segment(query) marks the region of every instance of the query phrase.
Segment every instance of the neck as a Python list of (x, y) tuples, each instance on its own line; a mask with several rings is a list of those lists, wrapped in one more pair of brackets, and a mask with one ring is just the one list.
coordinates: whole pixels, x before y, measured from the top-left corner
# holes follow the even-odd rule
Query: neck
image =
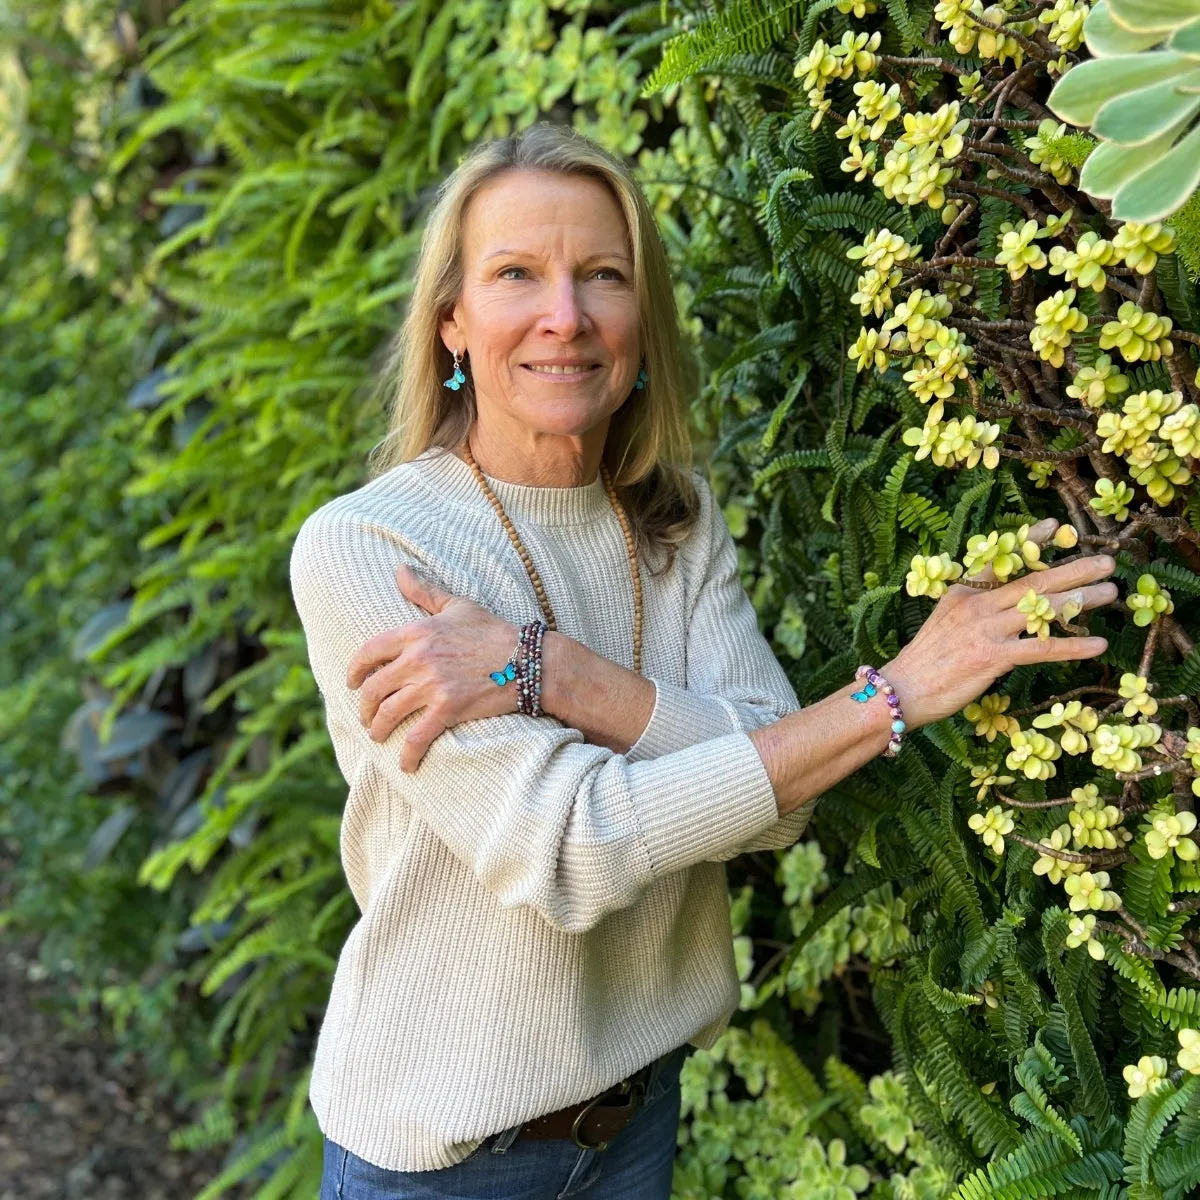
[[(470, 429), (466, 443), (481, 471), (492, 478), (516, 484), (540, 487), (581, 487), (592, 483), (598, 475), (609, 424), (608, 420), (579, 436), (550, 434), (524, 429), (514, 436), (495, 429), (477, 419)], [(455, 448), (455, 454), (466, 460), (462, 446)]]

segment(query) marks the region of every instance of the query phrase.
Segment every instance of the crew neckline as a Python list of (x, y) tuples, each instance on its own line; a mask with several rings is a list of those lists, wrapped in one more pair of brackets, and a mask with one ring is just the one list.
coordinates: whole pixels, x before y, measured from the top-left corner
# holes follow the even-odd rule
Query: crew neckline
[[(591, 523), (612, 512), (612, 506), (604, 486), (602, 475), (598, 470), (595, 479), (589, 484), (573, 487), (556, 487), (519, 484), (493, 477), (484, 472), (484, 477), (510, 519), (531, 521), (543, 525), (566, 525)], [(468, 464), (451, 450), (432, 445), (411, 461), (421, 464), (422, 473), (440, 496), (469, 507), (491, 511), (491, 506)]]

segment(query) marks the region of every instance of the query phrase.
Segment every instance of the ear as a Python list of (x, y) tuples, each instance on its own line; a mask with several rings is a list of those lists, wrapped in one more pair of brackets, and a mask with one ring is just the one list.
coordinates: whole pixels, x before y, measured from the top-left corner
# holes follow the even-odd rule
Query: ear
[(456, 304), (452, 312), (439, 322), (439, 334), (447, 352), (452, 355), (455, 348), (462, 350), (467, 343), (466, 332), (461, 317), (460, 306)]

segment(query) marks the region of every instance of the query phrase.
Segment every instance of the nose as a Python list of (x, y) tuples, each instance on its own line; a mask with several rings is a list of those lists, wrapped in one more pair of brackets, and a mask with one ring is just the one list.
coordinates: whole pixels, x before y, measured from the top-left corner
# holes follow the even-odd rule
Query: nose
[(544, 311), (540, 322), (541, 330), (554, 333), (565, 340), (569, 340), (588, 327), (590, 319), (580, 296), (578, 281), (571, 274), (562, 274), (548, 280), (544, 295)]

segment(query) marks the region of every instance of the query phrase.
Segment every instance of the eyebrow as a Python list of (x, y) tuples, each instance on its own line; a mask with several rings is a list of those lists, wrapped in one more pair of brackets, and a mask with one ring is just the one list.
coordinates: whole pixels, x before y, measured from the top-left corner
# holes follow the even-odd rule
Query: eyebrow
[[(496, 257), (506, 256), (517, 257), (534, 257), (533, 252), (519, 249), (500, 249), (487, 254), (482, 261), (486, 262)], [(587, 262), (605, 258), (618, 259), (628, 262), (632, 262), (628, 255), (621, 252), (598, 252), (587, 257), (582, 261)]]

